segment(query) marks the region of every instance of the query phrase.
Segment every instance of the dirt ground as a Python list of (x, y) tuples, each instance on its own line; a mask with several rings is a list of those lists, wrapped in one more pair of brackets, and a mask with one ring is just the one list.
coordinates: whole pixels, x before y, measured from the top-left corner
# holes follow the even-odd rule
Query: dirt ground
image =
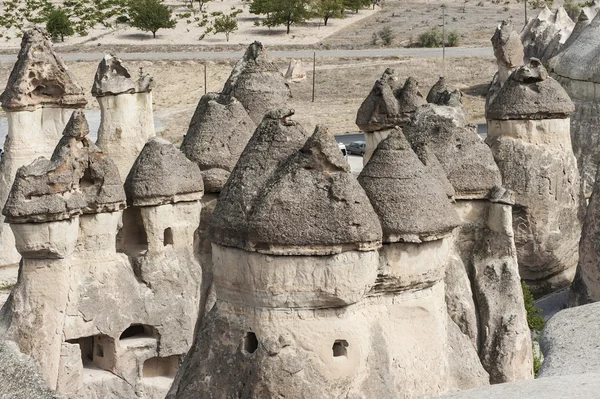
[[(440, 75), (446, 75), (449, 86), (463, 90), (463, 101), (472, 123), (484, 122), (484, 98), (489, 82), (496, 70), (495, 61), (490, 58), (449, 58), (444, 62), (439, 59), (396, 59), (337, 59), (319, 62), (316, 69), (315, 88), (315, 103), (311, 102), (312, 92), (312, 73), (309, 60), (303, 60), (309, 70), (307, 79), (299, 83), (290, 83), (293, 94), (289, 106), (296, 110), (296, 118), (310, 131), (317, 124), (326, 124), (334, 134), (358, 131), (354, 123), (357, 110), (370, 91), (376, 79), (389, 67), (394, 69), (401, 80), (413, 75), (419, 82), (424, 97)], [(126, 62), (128, 69), (135, 74), (142, 66), (144, 73), (150, 73), (154, 78), (153, 102), (155, 115), (166, 128), (162, 134), (175, 143), (180, 142), (186, 131), (197, 103), (204, 92), (203, 72), (204, 64), (199, 61), (158, 61)], [(97, 62), (75, 62), (68, 63), (68, 67), (85, 89), (89, 108), (98, 108), (97, 102), (90, 93)], [(233, 66), (233, 61), (207, 63), (207, 91), (216, 92), (221, 90)], [(0, 86), (4, 86), (13, 65), (0, 62)], [(287, 66), (287, 60), (275, 60), (283, 72)]]
[[(55, 44), (64, 51), (106, 51), (101, 48), (109, 47), (119, 52), (168, 51), (197, 51), (199, 47), (208, 50), (239, 49), (254, 40), (259, 40), (274, 49), (299, 48), (321, 49), (326, 48), (368, 48), (381, 45), (372, 43), (372, 35), (386, 25), (391, 27), (395, 35), (392, 47), (402, 47), (414, 45), (420, 34), (431, 27), (442, 25), (442, 4), (446, 5), (446, 28), (448, 32), (456, 31), (461, 35), (460, 46), (469, 47), (490, 46), (491, 33), (502, 20), (512, 20), (518, 30), (524, 23), (523, 5), (515, 0), (450, 0), (443, 3), (437, 0), (384, 0), (382, 7), (376, 7), (375, 11), (368, 9), (361, 10), (357, 15), (347, 10), (343, 19), (331, 19), (326, 28), (318, 18), (292, 27), (291, 34), (286, 34), (283, 27), (268, 28), (253, 25), (261, 18), (248, 12), (248, 3), (240, 0), (223, 0), (208, 3), (208, 10), (224, 11), (234, 7), (245, 10), (238, 18), (239, 31), (231, 35), (230, 42), (226, 42), (224, 35), (210, 36), (201, 41), (197, 40), (204, 30), (193, 20), (198, 16), (182, 17), (188, 10), (184, 8), (182, 0), (169, 0), (165, 3), (173, 8), (178, 24), (174, 30), (159, 30), (156, 40), (151, 35), (122, 24), (115, 30), (98, 27), (85, 37), (71, 37)], [(19, 46), (19, 38), (0, 42), (0, 51), (9, 52)], [(539, 10), (529, 10), (529, 17), (536, 16)]]

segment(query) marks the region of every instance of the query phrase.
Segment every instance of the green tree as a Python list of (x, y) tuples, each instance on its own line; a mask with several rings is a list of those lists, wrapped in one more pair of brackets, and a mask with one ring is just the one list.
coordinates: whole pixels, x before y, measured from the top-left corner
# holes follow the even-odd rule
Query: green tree
[(54, 10), (48, 15), (48, 19), (46, 23), (46, 28), (49, 33), (54, 37), (60, 37), (64, 43), (64, 36), (72, 36), (74, 32), (71, 21), (70, 20), (64, 9), (59, 7)]
[(227, 14), (220, 12), (214, 12), (210, 15), (215, 18), (210, 23), (206, 15), (199, 24), (199, 26), (206, 26), (205, 32), (200, 36), (200, 40), (204, 39), (206, 35), (211, 33), (214, 35), (221, 33), (225, 33), (227, 42), (229, 41), (230, 34), (238, 30), (238, 26), (237, 15), (243, 11), (235, 8), (231, 13)]
[(263, 26), (272, 27), (282, 25), (286, 25), (286, 33), (290, 34), (290, 27), (294, 24), (302, 23), (313, 15), (309, 8), (310, 4), (310, 0), (253, 0), (250, 9), (250, 13), (264, 15), (266, 16), (261, 22)]
[(160, 29), (170, 29), (175, 27), (176, 21), (171, 18), (171, 10), (163, 4), (161, 0), (130, 0), (128, 13), (131, 21), (131, 26), (135, 27), (143, 31), (147, 31), (152, 32), (154, 38), (156, 38), (156, 32)]
[(356, 14), (361, 9), (371, 5), (372, 4), (372, 0), (343, 0), (343, 3), (344, 9), (348, 9), (354, 11)]
[(340, 18), (344, 16), (342, 12), (344, 7), (343, 0), (315, 0), (312, 6), (312, 10), (315, 16), (323, 19), (325, 27), (327, 25), (329, 18)]
[(7, 41), (12, 37), (10, 32), (17, 32), (16, 36), (20, 37), (25, 27), (30, 24), (39, 24), (45, 22), (48, 16), (54, 7), (49, 0), (6, 0), (0, 3), (0, 37), (4, 37)]

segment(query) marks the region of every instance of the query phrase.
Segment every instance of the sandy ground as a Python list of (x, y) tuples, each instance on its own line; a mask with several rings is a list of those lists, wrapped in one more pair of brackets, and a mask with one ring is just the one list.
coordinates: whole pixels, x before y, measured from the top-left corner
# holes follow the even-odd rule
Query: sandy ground
[[(312, 92), (312, 73), (309, 60), (303, 60), (309, 70), (307, 79), (299, 83), (291, 83), (293, 98), (288, 105), (296, 111), (296, 119), (304, 125), (307, 130), (312, 130), (316, 124), (326, 124), (334, 134), (358, 131), (354, 123), (357, 110), (370, 91), (376, 79), (389, 67), (394, 69), (401, 80), (413, 75), (419, 82), (424, 97), (440, 75), (446, 75), (449, 86), (461, 89), (464, 94), (463, 101), (472, 123), (484, 123), (484, 98), (490, 80), (497, 68), (492, 58), (449, 58), (445, 62), (439, 59), (341, 59), (320, 61), (316, 68), (315, 89), (315, 103), (311, 102)], [(128, 62), (126, 65), (130, 71), (137, 71), (140, 67), (154, 77), (155, 85), (153, 96), (155, 116), (166, 127), (162, 134), (176, 144), (180, 142), (187, 129), (197, 103), (204, 93), (203, 71), (204, 65), (201, 61), (190, 60), (186, 61), (156, 61)], [(67, 65), (85, 89), (88, 101), (88, 108), (98, 108), (97, 101), (91, 96), (90, 91), (97, 63), (91, 62), (75, 62)], [(233, 61), (207, 62), (207, 91), (216, 92), (221, 90), (233, 66)], [(0, 88), (6, 81), (13, 65), (0, 62)], [(286, 69), (288, 60), (275, 60), (282, 71)]]
[[(120, 51), (124, 46), (131, 51), (142, 51), (149, 46), (165, 51), (170, 51), (200, 47), (217, 49), (248, 44), (257, 39), (270, 46), (286, 47), (335, 48), (368, 48), (381, 45), (372, 43), (372, 36), (384, 26), (390, 26), (396, 36), (391, 46), (400, 47), (415, 45), (420, 34), (431, 27), (442, 27), (442, 15), (441, 2), (437, 0), (386, 0), (381, 8), (360, 10), (357, 14), (347, 10), (342, 19), (330, 19), (326, 27), (318, 18), (292, 27), (290, 34), (286, 34), (284, 26), (269, 28), (253, 25), (262, 17), (249, 13), (249, 4), (241, 0), (225, 0), (208, 2), (207, 12), (220, 11), (229, 12), (232, 7), (244, 10), (238, 17), (239, 30), (231, 35), (228, 43), (224, 34), (210, 35), (200, 42), (199, 37), (204, 31), (195, 19), (201, 16), (193, 13), (188, 17), (183, 15), (191, 11), (185, 7), (183, 0), (167, 0), (165, 4), (172, 8), (174, 17), (178, 21), (175, 29), (159, 30), (155, 40), (152, 35), (122, 24), (113, 29), (98, 27), (84, 37), (72, 36), (56, 45), (75, 51), (89, 51), (98, 46), (114, 46)], [(501, 1), (496, 5), (490, 0), (445, 0), (446, 10), (445, 22), (447, 31), (457, 31), (461, 36), (460, 45), (473, 47), (490, 46), (491, 31), (503, 20), (512, 20), (518, 31), (524, 24), (524, 12), (522, 4), (514, 0)], [(8, 41), (0, 40), (0, 51), (18, 47), (19, 39), (14, 38)], [(529, 18), (538, 14), (539, 10), (529, 10)], [(555, 7), (562, 1), (557, 0)]]
[[(231, 0), (211, 1), (205, 6), (204, 10), (209, 13), (217, 11), (227, 13), (231, 12), (232, 7), (243, 11), (238, 17), (238, 31), (231, 34), (227, 43), (225, 34), (211, 35), (199, 40), (200, 36), (204, 33), (205, 28), (197, 25), (201, 17), (196, 4), (193, 11), (185, 7), (184, 2), (169, 0), (164, 3), (173, 10), (173, 18), (177, 20), (177, 26), (173, 29), (162, 29), (158, 31), (155, 40), (150, 32), (142, 32), (125, 24), (119, 24), (116, 29), (109, 29), (101, 27), (91, 30), (87, 37), (76, 36), (65, 38), (65, 42), (56, 43), (58, 47), (79, 44), (94, 46), (99, 44), (128, 45), (132, 44), (161, 46), (168, 45), (196, 45), (201, 46), (247, 44), (255, 40), (259, 40), (267, 45), (281, 44), (300, 45), (316, 44), (331, 34), (375, 13), (380, 9), (362, 9), (359, 13), (347, 12), (344, 19), (331, 19), (325, 27), (322, 20), (314, 19), (300, 25), (291, 27), (290, 34), (286, 34), (285, 26), (280, 26), (271, 28), (253, 25), (262, 18), (249, 12), (249, 3), (239, 0)], [(17, 37), (7, 41), (0, 41), (0, 48), (17, 48), (20, 41)], [(192, 15), (186, 17), (187, 12)]]

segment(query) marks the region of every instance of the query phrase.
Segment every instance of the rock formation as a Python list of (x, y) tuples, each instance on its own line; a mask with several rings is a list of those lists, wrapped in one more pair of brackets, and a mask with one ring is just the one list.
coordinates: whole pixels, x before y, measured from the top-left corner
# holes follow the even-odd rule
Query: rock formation
[(297, 60), (291, 59), (286, 72), (284, 76), (288, 82), (294, 82), (296, 83), (306, 79), (307, 75), (304, 67), (303, 66), (302, 60)]
[(527, 282), (533, 292), (539, 294), (569, 285), (573, 278), (577, 263), (577, 250), (581, 228), (578, 218), (579, 196), (579, 175), (571, 144), (569, 115), (574, 109), (573, 104), (560, 84), (550, 77), (540, 61), (534, 58), (511, 74), (487, 109), (488, 131), (486, 142), (491, 148), (501, 173), (504, 186), (515, 192), (515, 206), (513, 210), (513, 225), (521, 278)]
[[(370, 194), (365, 193), (353, 177), (334, 140), (322, 126), (303, 144), (297, 142), (291, 153), (286, 145), (284, 154), (264, 150), (264, 143), (277, 143), (298, 130), (289, 120), (284, 126), (275, 116), (288, 114), (282, 110), (266, 117), (250, 141), (223, 192), (212, 219), (214, 277), (217, 299), (198, 331), (193, 350), (180, 372), (180, 382), (174, 397), (189, 398), (198, 396), (289, 397), (360, 397), (367, 395), (382, 397), (411, 397), (442, 392), (448, 385), (448, 350), (443, 282), (444, 260), (449, 249), (448, 239), (459, 220), (440, 187), (434, 182), (425, 193), (417, 189), (427, 184), (427, 172), (398, 130), (381, 143), (360, 179)], [(439, 213), (440, 218), (421, 222), (420, 213), (402, 212), (406, 206)], [(247, 210), (244, 227), (240, 225), (240, 218), (225, 207), (225, 203)], [(484, 382), (472, 376), (468, 376), (473, 387)], [(391, 190), (381, 181), (381, 177), (402, 192)], [(216, 334), (228, 338), (221, 340), (209, 339)], [(379, 221), (386, 219), (383, 236)], [(419, 318), (407, 317), (418, 309)], [(378, 253), (382, 239), (386, 244)], [(273, 165), (259, 169), (255, 165)], [(247, 186), (246, 191), (232, 189)], [(241, 226), (237, 231), (226, 227)], [(393, 197), (400, 202), (386, 202)], [(370, 202), (378, 203), (375, 211)]]
[[(0, 206), (4, 206), (18, 168), (31, 162), (41, 156), (50, 156), (74, 108), (84, 107), (86, 103), (82, 89), (68, 70), (62, 60), (54, 52), (50, 35), (42, 28), (34, 28), (24, 33), (19, 54), (4, 91), (0, 96), (0, 101), (6, 113), (9, 128), (0, 165)], [(18, 262), (20, 257), (15, 248), (14, 237), (8, 225), (3, 222), (4, 217), (0, 215), (0, 267)]]
[(219, 193), (225, 184), (238, 159), (256, 128), (254, 123), (240, 102), (231, 97), (227, 97), (214, 93), (208, 93), (202, 97), (191, 120), (190, 125), (181, 145), (181, 149), (188, 158), (197, 163), (202, 173), (206, 193)]
[(0, 383), (0, 397), (6, 398), (51, 399), (63, 399), (63, 397), (47, 388), (45, 381), (39, 373), (35, 361), (28, 356), (21, 353), (17, 345), (13, 342), (4, 340), (0, 340)]
[(501, 188), (501, 177), (490, 150), (476, 133), (475, 126), (466, 124), (466, 117), (462, 106), (451, 106), (427, 104), (418, 109), (404, 129), (407, 138), (418, 157), (443, 186), (447, 194), (455, 199), (454, 206), (462, 222), (462, 226), (456, 230), (444, 277), (446, 288), (446, 304), (449, 316), (468, 340), (476, 347), (483, 366), (490, 376), (490, 382), (495, 383), (531, 378), (531, 343), (524, 309), (514, 242), (511, 209), (512, 202), (511, 193)]
[(596, 39), (600, 33), (600, 16), (597, 15), (588, 26), (582, 29), (579, 35), (567, 48), (551, 61), (552, 69), (552, 75), (563, 87), (575, 105), (575, 111), (571, 116), (571, 135), (573, 151), (577, 159), (579, 171), (581, 178), (581, 193), (587, 198), (591, 195), (597, 168), (600, 162), (600, 152), (598, 151), (600, 139), (598, 132), (600, 127), (600, 97), (596, 94), (595, 87), (600, 81), (600, 72), (596, 66), (600, 56), (596, 44)]
[(235, 97), (245, 108), (253, 121), (257, 124), (261, 122), (265, 114), (272, 109), (282, 108), (291, 96), (291, 92), (284, 76), (270, 60), (261, 42), (256, 41), (249, 46), (241, 60), (236, 64), (223, 89), (222, 94), (229, 97)]
[(562, 46), (564, 45), (574, 28), (575, 24), (568, 15), (562, 6), (553, 11), (546, 7), (540, 12), (536, 18), (531, 19), (523, 29), (520, 35), (524, 47), (525, 59), (534, 58), (540, 59), (544, 63), (560, 52)]
[[(199, 308), (201, 269), (193, 253), (193, 236), (199, 222), (203, 187), (199, 168), (168, 142), (156, 138), (145, 146), (134, 166), (124, 189), (115, 163), (87, 138), (88, 128), (83, 112), (75, 110), (50, 160), (40, 158), (30, 165), (19, 169), (4, 212), (15, 234), (17, 248), (23, 259), (17, 285), (0, 313), (0, 334), (17, 343), (21, 351), (36, 360), (47, 385), (69, 398), (123, 398), (127, 397), (162, 398), (167, 392), (182, 357), (189, 349)], [(121, 212), (127, 201), (132, 206)]]
[(513, 28), (511, 23), (503, 21), (497, 28), (491, 39), (498, 68), (498, 72), (494, 76), (490, 85), (486, 98), (486, 110), (508, 78), (516, 68), (523, 63), (524, 53), (523, 47), (519, 35)]
[(538, 398), (559, 399), (563, 398), (582, 399), (595, 397), (600, 387), (598, 380), (600, 373), (599, 351), (600, 345), (596, 331), (596, 327), (600, 321), (600, 304), (595, 303), (560, 311), (549, 320), (540, 338), (540, 346), (544, 355), (542, 366), (535, 380), (523, 381), (507, 384), (503, 384), (445, 395), (443, 399), (500, 398)]
[(600, 233), (600, 224), (598, 223), (600, 216), (600, 173), (597, 173), (593, 192), (590, 198), (586, 213), (580, 240), (579, 245), (579, 258), (577, 267), (575, 277), (571, 286), (569, 296), (569, 306), (575, 306), (600, 301), (600, 242), (597, 240)]
[(97, 100), (100, 106), (101, 114), (101, 121), (98, 133), (97, 145), (115, 162), (123, 179), (127, 176), (131, 167), (148, 139), (155, 136), (155, 132), (152, 105), (152, 78), (148, 75), (143, 75), (141, 71), (136, 81), (123, 65), (121, 60), (114, 55), (106, 55), (100, 63), (96, 72), (92, 89), (92, 94)]
[(403, 85), (399, 83), (394, 71), (388, 68), (376, 82), (373, 88), (358, 110), (356, 120), (357, 126), (365, 133), (366, 149), (362, 162), (366, 165), (379, 142), (385, 138), (392, 130), (396, 126), (402, 127), (407, 122), (418, 107), (426, 102), (419, 90), (417, 81), (410, 76)]
[(496, 58), (498, 67), (498, 76), (497, 78), (500, 88), (515, 69), (522, 64), (524, 55), (523, 45), (517, 33), (509, 22), (503, 21), (497, 28), (491, 40), (494, 50), (494, 54)]

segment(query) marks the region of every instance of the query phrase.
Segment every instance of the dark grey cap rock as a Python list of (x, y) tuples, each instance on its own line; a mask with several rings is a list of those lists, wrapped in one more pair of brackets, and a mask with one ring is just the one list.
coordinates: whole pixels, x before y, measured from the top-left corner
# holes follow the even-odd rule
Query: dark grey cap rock
[(528, 63), (516, 69), (511, 75), (488, 106), (486, 116), (487, 120), (518, 120), (561, 119), (569, 117), (574, 110), (574, 105), (566, 92), (558, 82), (549, 76), (546, 70), (539, 60), (532, 58)]
[(54, 52), (50, 35), (43, 28), (35, 27), (24, 33), (18, 58), (10, 74), (5, 90), (0, 96), (0, 102), (5, 111), (31, 111), (43, 106), (49, 107), (80, 108), (84, 107), (87, 102), (84, 96), (83, 90), (75, 80), (74, 76), (70, 73), (61, 58)]
[(446, 82), (444, 77), (439, 77), (438, 81), (433, 85), (428, 94), (426, 98), (427, 103), (432, 103), (437, 104), (442, 93), (447, 91), (448, 89), (446, 85)]
[(41, 374), (37, 363), (30, 357), (20, 351), (18, 345), (11, 341), (0, 338), (0, 398), (11, 399), (59, 399), (64, 397), (49, 389)]
[(93, 86), (91, 92), (94, 97), (100, 97), (108, 95), (116, 95), (125, 93), (148, 92), (152, 90), (153, 79), (148, 75), (140, 75), (137, 81), (133, 79), (126, 68), (122, 64), (122, 60), (118, 58), (113, 54), (107, 54), (100, 63), (95, 74)]
[(128, 204), (135, 206), (153, 206), (200, 200), (204, 192), (202, 176), (199, 167), (193, 162), (186, 158), (184, 154), (176, 148), (168, 141), (162, 138), (154, 137), (147, 142), (132, 167), (126, 179), (125, 188)]
[(557, 57), (557, 62), (552, 62), (553, 68), (553, 72), (561, 76), (576, 80), (600, 83), (600, 48), (598, 45), (598, 37), (600, 37), (600, 12), (593, 19), (591, 23), (584, 27), (580, 32), (578, 37), (572, 41), (568, 47)]
[(289, 118), (295, 113), (291, 109), (280, 109), (269, 112), (257, 128), (240, 157), (221, 193), (214, 211), (211, 217), (209, 229), (210, 239), (213, 243), (246, 249), (248, 240), (247, 222), (248, 216), (252, 211), (257, 195), (268, 183), (276, 169), (303, 146), (309, 136), (302, 126)]
[(248, 249), (270, 254), (285, 255), (326, 255), (351, 250), (372, 250), (380, 247), (382, 236), (380, 223), (366, 194), (352, 174), (348, 164), (342, 155), (334, 138), (323, 126), (317, 126), (314, 133), (307, 141), (301, 150), (275, 171), (273, 177), (258, 196), (248, 220)]
[(393, 70), (388, 68), (383, 74), (381, 78), (376, 81), (371, 91), (360, 107), (357, 113), (356, 122), (357, 126), (364, 132), (372, 132), (400, 126), (408, 122), (411, 116), (419, 106), (426, 103), (418, 88), (418, 82), (410, 76), (407, 80), (404, 85), (400, 85)]
[(427, 96), (427, 103), (456, 107), (462, 107), (462, 94), (460, 90), (456, 89), (452, 91), (446, 86), (445, 77), (440, 77), (439, 79), (430, 90)]
[(467, 199), (479, 199), (486, 198), (490, 190), (495, 186), (501, 186), (501, 175), (490, 149), (477, 134), (475, 125), (465, 125), (466, 118), (460, 108), (427, 104), (419, 109), (413, 117), (410, 123), (403, 128), (405, 135), (418, 157), (427, 167), (440, 165), (429, 170), (443, 182), (448, 180), (454, 189), (456, 198)]
[(291, 96), (291, 92), (285, 77), (269, 59), (263, 45), (255, 40), (248, 48), (244, 55), (235, 66), (222, 91), (222, 95), (235, 97), (246, 109), (250, 117), (256, 124), (260, 123), (267, 112), (273, 109), (284, 107), (287, 101)]
[(379, 144), (371, 158), (360, 174), (358, 180), (369, 198), (381, 222), (384, 242), (418, 242), (436, 240), (451, 235), (453, 229), (460, 224), (460, 220), (438, 179), (430, 173), (413, 151), (399, 127)]
[(90, 132), (82, 110), (74, 111), (50, 160), (40, 157), (30, 165), (19, 168), (3, 212), (8, 223), (48, 222), (67, 219), (80, 214), (88, 214), (119, 211), (125, 207), (125, 195), (118, 171), (113, 161), (109, 158), (90, 140), (85, 136)]
[(240, 102), (232, 97), (228, 97), (213, 93), (208, 93), (202, 97), (191, 120), (187, 133), (184, 138), (180, 149), (187, 157), (198, 165), (202, 173), (205, 192), (220, 192), (225, 184), (238, 159), (256, 128), (256, 126)]

